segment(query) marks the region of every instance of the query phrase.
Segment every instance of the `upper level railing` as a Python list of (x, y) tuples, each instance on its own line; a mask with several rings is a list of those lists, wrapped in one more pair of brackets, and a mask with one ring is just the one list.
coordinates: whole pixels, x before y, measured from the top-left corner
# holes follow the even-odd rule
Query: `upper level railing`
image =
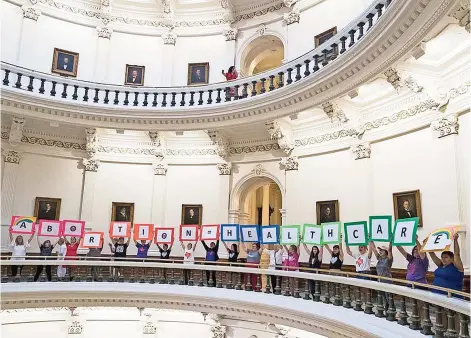
[[(28, 260), (18, 260), (2, 259), (2, 283), (29, 283), (35, 280), (42, 282), (92, 282), (157, 284), (173, 284), (203, 287), (211, 287), (270, 293), (338, 306), (382, 318), (406, 326), (413, 330), (420, 330), (425, 335), (434, 335), (434, 337), (450, 337), (469, 338), (469, 319), (470, 313), (469, 294), (463, 292), (402, 280), (335, 270), (330, 270), (299, 268), (300, 271), (289, 271), (261, 269), (249, 264), (205, 262), (195, 262), (195, 264), (181, 264), (176, 260), (141, 259), (131, 258), (120, 261), (107, 261), (104, 257), (98, 258), (88, 257), (84, 260), (66, 261), (41, 257), (27, 256)], [(7, 267), (15, 267), (16, 276), (12, 277)], [(70, 267), (63, 270), (59, 277), (57, 266)], [(266, 278), (266, 286), (262, 291), (262, 278)], [(2, 287), (2, 302), (6, 298)], [(444, 293), (437, 295), (436, 291)]]
[(21, 90), (71, 103), (80, 101), (84, 104), (104, 107), (111, 106), (152, 107), (165, 109), (175, 107), (209, 106), (222, 103), (242, 100), (279, 90), (303, 79), (312, 78), (322, 69), (337, 60), (341, 59), (343, 55), (356, 46), (370, 30), (374, 27), (390, 4), (392, 0), (376, 0), (358, 17), (333, 37), (316, 48), (292, 61), (281, 66), (256, 75), (228, 82), (218, 83), (203, 86), (181, 87), (137, 87), (105, 84), (79, 80), (39, 72), (3, 62), (1, 64), (3, 84), (15, 90)]

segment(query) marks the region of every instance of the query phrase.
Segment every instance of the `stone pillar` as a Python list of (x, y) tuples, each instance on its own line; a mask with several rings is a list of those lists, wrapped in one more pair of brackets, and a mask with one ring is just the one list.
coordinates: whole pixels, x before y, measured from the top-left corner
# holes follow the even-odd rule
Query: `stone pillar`
[(18, 53), (18, 57), (17, 64), (24, 67), (32, 69), (37, 69), (38, 67), (36, 58), (31, 56), (36, 54), (37, 46), (37, 21), (41, 15), (41, 11), (37, 9), (33, 6), (22, 5), (23, 17), (20, 41)]
[(162, 80), (161, 86), (173, 86), (173, 68), (174, 60), (175, 46), (177, 37), (178, 36), (174, 33), (170, 31), (163, 34), (162, 37), (164, 45), (163, 44), (162, 59), (162, 64), (161, 68), (162, 72)]
[(224, 55), (227, 55), (229, 59), (227, 61), (227, 65), (224, 70), (226, 73), (229, 67), (229, 66), (234, 65), (235, 67), (236, 48), (236, 44), (238, 31), (237, 28), (230, 28), (223, 31), (223, 35), (226, 41), (226, 46)]
[(255, 190), (253, 193), (252, 191), (251, 202), (251, 223), (254, 224), (258, 224), (258, 214), (257, 199), (257, 195)]
[(155, 225), (160, 226), (165, 224), (166, 195), (167, 181), (166, 175), (168, 168), (167, 164), (163, 163), (157, 163), (153, 165), (153, 171), (154, 175), (153, 186), (152, 199), (151, 222)]
[[(85, 158), (81, 161), (85, 169), (84, 174), (84, 178), (82, 199), (82, 203), (80, 213), (80, 219), (86, 222), (86, 227), (91, 229), (93, 218), (93, 211), (97, 173), (101, 161), (94, 159), (87, 159)], [(106, 230), (107, 226), (103, 229)]]
[(219, 196), (218, 200), (219, 202), (219, 209), (218, 222), (224, 223), (229, 220), (229, 199), (230, 195), (231, 173), (231, 163), (220, 163), (222, 164), (217, 164), (217, 168), (219, 173), (219, 190), (218, 188)]
[(300, 11), (296, 8), (292, 8), (290, 12), (283, 14), (283, 24), (286, 25), (287, 37), (287, 45), (285, 48), (285, 53), (284, 58), (288, 60), (292, 60), (300, 55), (295, 55), (294, 50), (296, 47), (295, 43), (299, 37), (303, 35), (302, 27), (299, 25), (300, 17)]
[(15, 192), (19, 163), (20, 163), (21, 155), (19, 152), (11, 150), (4, 150), (3, 153), (5, 163), (2, 181), (1, 198), (1, 203), (2, 221), (1, 225), (10, 225), (11, 219), (13, 215), (13, 207)]
[(285, 195), (286, 199), (283, 203), (284, 205), (284, 209), (280, 209), (282, 221), (282, 225), (289, 224), (296, 224), (301, 221), (296, 218), (297, 213), (297, 206), (295, 202), (297, 193), (296, 189), (297, 183), (296, 185), (297, 172), (299, 163), (298, 162), (298, 158), (295, 156), (289, 156), (281, 159), (280, 163), (281, 167), (285, 169), (285, 187), (286, 191)]
[(273, 224), (277, 224), (280, 225), (281, 220), (280, 213), (279, 211), (281, 207), (280, 202), (280, 197), (277, 192), (278, 192), (277, 190), (275, 194), (275, 191), (273, 194), (274, 206), (273, 204), (274, 211)]
[(98, 82), (107, 82), (108, 78), (109, 51), (110, 49), (110, 41), (113, 30), (111, 28), (104, 26), (96, 26), (97, 34), (97, 45), (95, 61), (95, 80)]
[(281, 217), (281, 225), (283, 225), (287, 224), (286, 221), (286, 210), (284, 209), (279, 209), (279, 210)]
[(230, 209), (228, 214), (229, 220), (228, 224), (235, 224), (239, 223), (239, 210)]

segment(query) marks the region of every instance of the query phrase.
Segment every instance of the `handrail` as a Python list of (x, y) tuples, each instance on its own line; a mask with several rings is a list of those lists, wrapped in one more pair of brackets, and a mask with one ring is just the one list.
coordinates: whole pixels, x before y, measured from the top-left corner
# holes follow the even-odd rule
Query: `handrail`
[[(0, 63), (3, 74), (3, 85), (16, 90), (25, 89), (36, 94), (43, 95), (48, 92), (49, 96), (58, 99), (64, 99), (71, 103), (78, 100), (88, 104), (119, 105), (138, 107), (157, 107), (167, 109), (174, 107), (206, 106), (226, 102), (241, 100), (275, 91), (296, 82), (309, 78), (357, 46), (359, 41), (374, 27), (390, 4), (392, 0), (376, 0), (360, 16), (323, 44), (303, 55), (279, 67), (252, 76), (231, 81), (211, 84), (202, 86), (164, 87), (136, 87), (99, 83), (52, 75), (28, 69), (5, 62)], [(10, 79), (10, 74), (15, 74), (17, 79)], [(255, 89), (259, 83), (260, 93)], [(279, 79), (275, 86), (275, 78)], [(236, 90), (231, 92), (231, 87)]]

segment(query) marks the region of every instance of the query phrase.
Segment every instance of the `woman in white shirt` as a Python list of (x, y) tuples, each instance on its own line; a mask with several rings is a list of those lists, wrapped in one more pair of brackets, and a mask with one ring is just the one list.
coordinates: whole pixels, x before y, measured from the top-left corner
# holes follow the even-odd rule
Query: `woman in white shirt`
[[(269, 249), (268, 250), (264, 244), (263, 247), (263, 253), (269, 255), (269, 263), (268, 270), (281, 270), (281, 268), (283, 260), (283, 250), (281, 246), (277, 244), (275, 244), (273, 250)], [(273, 294), (275, 292), (276, 282), (276, 277), (278, 276), (272, 275), (270, 276), (272, 289)], [(281, 276), (280, 278), (280, 288), (281, 286)]]
[[(28, 243), (24, 243), (24, 240), (22, 235), (18, 235), (13, 242), (13, 234), (11, 233), (9, 234), (10, 240), (10, 245), (12, 253), (11, 258), (11, 260), (25, 260), (26, 252), (26, 248), (30, 246), (30, 242), (31, 242), (34, 236), (34, 233), (32, 234), (31, 235), (27, 242)], [(12, 273), (13, 278), (17, 275), (18, 271), (18, 266), (16, 265), (12, 265), (11, 267)], [(20, 265), (20, 276), (22, 271), (24, 265)]]
[[(372, 254), (372, 242), (369, 243), (368, 247), (361, 245), (359, 247), (359, 253), (352, 253), (348, 245), (346, 246), (346, 250), (347, 254), (354, 258), (355, 262), (356, 272), (360, 274), (371, 274), (370, 269), (371, 260)], [(356, 277), (360, 279), (364, 279), (368, 280), (370, 278), (361, 276)]]
[[(194, 264), (195, 259), (194, 258), (194, 252), (196, 248), (196, 244), (199, 242), (191, 243), (187, 243), (186, 248), (183, 242), (181, 242), (182, 249), (184, 250), (183, 260), (183, 264)], [(185, 285), (189, 283), (188, 282), (190, 274), (190, 270), (188, 269), (184, 269), (184, 281)]]
[[(67, 251), (67, 246), (63, 237), (58, 240), (58, 246), (56, 250), (58, 256), (58, 260), (63, 260), (66, 255)], [(57, 277), (61, 280), (65, 277), (66, 273), (66, 267), (61, 265), (57, 265)]]

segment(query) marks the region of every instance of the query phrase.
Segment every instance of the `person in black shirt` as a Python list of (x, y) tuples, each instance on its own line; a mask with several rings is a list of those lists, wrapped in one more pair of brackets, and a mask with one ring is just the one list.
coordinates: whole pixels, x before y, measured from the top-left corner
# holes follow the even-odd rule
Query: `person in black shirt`
[[(170, 246), (170, 248), (168, 244), (163, 244), (162, 248), (157, 242), (156, 244), (159, 250), (160, 254), (160, 259), (165, 260), (169, 260), (173, 244), (173, 241)], [(164, 279), (167, 279), (167, 269), (163, 269)]]
[[(219, 244), (219, 239), (216, 243), (212, 242), (210, 243), (209, 248), (203, 240), (201, 241), (206, 251), (206, 261), (209, 262), (215, 262), (219, 260), (218, 252)], [(209, 286), (209, 282), (210, 276), (213, 281), (213, 286), (215, 286), (216, 282), (216, 280), (215, 271), (206, 271), (207, 282)]]
[[(57, 243), (56, 241), (53, 245), (50, 240), (46, 240), (41, 244), (40, 236), (37, 236), (37, 239), (40, 250), (40, 256), (49, 257), (47, 256), (52, 256), (52, 252)], [(34, 277), (34, 281), (36, 282), (39, 278), (41, 273), (42, 273), (43, 267), (42, 265), (38, 265), (36, 269), (36, 273)], [(46, 269), (47, 280), (50, 281), (52, 280), (51, 266), (50, 265), (46, 265), (45, 269)]]
[(238, 249), (238, 245), (235, 243), (231, 244), (231, 245), (230, 249), (224, 241), (223, 242), (223, 243), (228, 253), (228, 261), (232, 263), (236, 263), (238, 259), (239, 252)]
[[(125, 259), (127, 255), (127, 250), (131, 238), (129, 237), (126, 243), (125, 244), (124, 239), (125, 238), (122, 237), (118, 238), (110, 238), (111, 241), (114, 247), (114, 261), (125, 261)], [(118, 268), (118, 276), (122, 274), (123, 270), (123, 268)]]

